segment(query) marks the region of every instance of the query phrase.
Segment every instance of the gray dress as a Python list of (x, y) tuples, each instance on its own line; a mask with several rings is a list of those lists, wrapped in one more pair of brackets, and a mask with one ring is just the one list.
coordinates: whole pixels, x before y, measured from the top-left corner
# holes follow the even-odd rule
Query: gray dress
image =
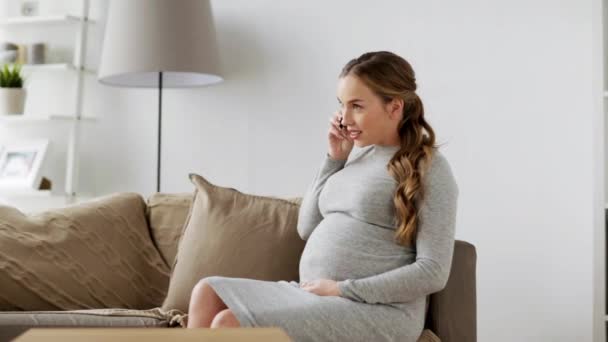
[(419, 207), (419, 222), (415, 248), (403, 247), (394, 241), (395, 228), (393, 196), (397, 183), (389, 174), (386, 165), (399, 147), (393, 146), (370, 145), (362, 148), (355, 148), (347, 161), (334, 160), (326, 154), (322, 164), (304, 196), (300, 209), (297, 227), (298, 233), (306, 242), (299, 266), (300, 282), (321, 279), (336, 280), (342, 296), (320, 296), (300, 288), (298, 282), (282, 280), (278, 282), (216, 276), (205, 278), (236, 317), (243, 327), (280, 327), (295, 341), (416, 341), (423, 330), (426, 300), (428, 295), (443, 288), (448, 278), (453, 253), (458, 189), (449, 164), (441, 153), (436, 152), (427, 176), (423, 181), (427, 197)]

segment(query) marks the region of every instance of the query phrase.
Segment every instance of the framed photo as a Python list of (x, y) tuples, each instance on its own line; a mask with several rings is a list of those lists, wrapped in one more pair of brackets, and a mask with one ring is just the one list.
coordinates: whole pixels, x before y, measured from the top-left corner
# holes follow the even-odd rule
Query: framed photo
[(21, 15), (24, 16), (33, 16), (38, 15), (38, 1), (22, 1), (21, 6)]
[(27, 141), (11, 143), (0, 147), (0, 192), (3, 190), (34, 190), (38, 188), (41, 180), (40, 170), (44, 160), (47, 150), (49, 144), (49, 140), (37, 140), (33, 141)]

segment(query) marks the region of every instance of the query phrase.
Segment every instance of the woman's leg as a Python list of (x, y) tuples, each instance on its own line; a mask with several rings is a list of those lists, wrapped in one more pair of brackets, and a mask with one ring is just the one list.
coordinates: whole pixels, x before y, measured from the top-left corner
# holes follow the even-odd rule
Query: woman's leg
[(215, 316), (220, 312), (228, 308), (221, 299), (215, 292), (211, 286), (202, 278), (193, 289), (190, 300), (187, 323), (187, 328), (197, 328), (201, 327), (205, 328), (209, 328)]
[(212, 328), (227, 327), (240, 327), (240, 323), (234, 315), (230, 309), (225, 309), (218, 313), (213, 320), (210, 327)]

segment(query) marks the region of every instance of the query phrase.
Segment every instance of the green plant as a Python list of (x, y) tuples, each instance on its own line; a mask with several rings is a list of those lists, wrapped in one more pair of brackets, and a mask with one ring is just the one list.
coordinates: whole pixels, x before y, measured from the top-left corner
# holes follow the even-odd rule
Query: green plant
[(9, 64), (4, 64), (3, 68), (0, 71), (0, 87), (7, 88), (22, 88), (24, 79), (21, 75), (21, 66), (18, 64), (13, 64), (11, 69), (9, 66)]

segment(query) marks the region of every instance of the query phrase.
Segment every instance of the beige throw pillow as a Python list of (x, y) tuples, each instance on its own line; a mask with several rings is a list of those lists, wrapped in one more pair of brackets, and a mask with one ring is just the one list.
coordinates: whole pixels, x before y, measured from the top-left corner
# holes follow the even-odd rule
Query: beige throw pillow
[(280, 198), (260, 196), (242, 193), (235, 189), (213, 185), (197, 174), (190, 174), (190, 179), (195, 185), (194, 197), (182, 235), (180, 239), (167, 296), (162, 306), (163, 310), (177, 309), (187, 312), (192, 289), (199, 280), (205, 277), (215, 275), (272, 281), (285, 280), (299, 280), (299, 261), (305, 242), (299, 236), (296, 229), (299, 207), (297, 203)]
[(26, 215), (15, 208), (0, 205), (0, 310), (30, 311), (41, 310), (69, 310), (101, 308), (149, 309), (160, 305), (166, 293), (170, 272), (151, 240), (145, 216), (145, 202), (140, 195), (133, 193), (122, 193), (106, 196), (77, 205), (30, 215)]

